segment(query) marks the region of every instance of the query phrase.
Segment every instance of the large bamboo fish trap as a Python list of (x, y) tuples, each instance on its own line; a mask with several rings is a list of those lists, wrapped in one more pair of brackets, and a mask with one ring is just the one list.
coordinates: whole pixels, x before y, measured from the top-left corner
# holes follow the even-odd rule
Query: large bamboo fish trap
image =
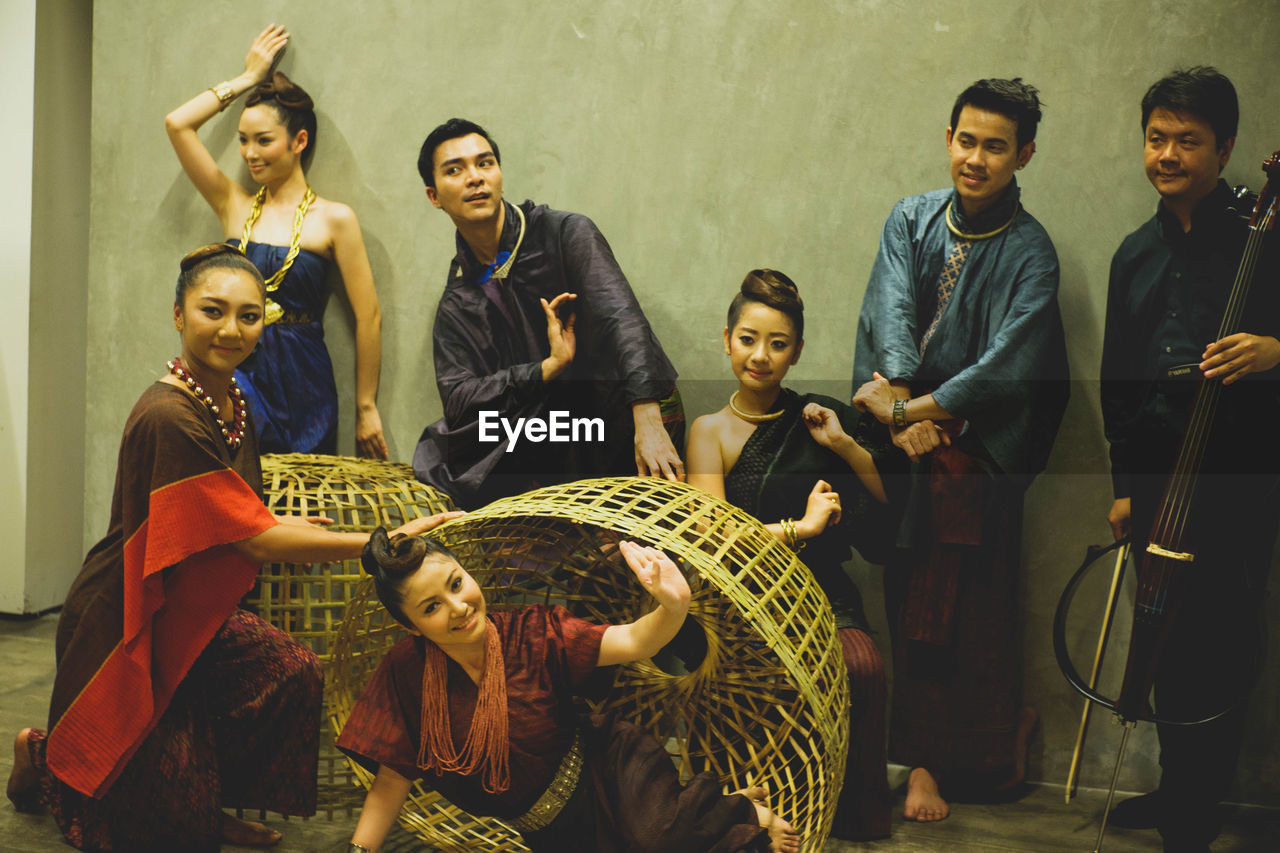
[[(616, 710), (664, 742), (683, 778), (707, 769), (719, 775), (728, 791), (760, 783), (769, 786), (771, 806), (802, 831), (805, 851), (820, 851), (830, 829), (844, 771), (848, 738), (848, 684), (830, 604), (809, 570), (753, 517), (688, 485), (647, 478), (610, 478), (574, 482), (504, 499), (443, 525), (432, 534), (453, 550), (483, 588), (491, 609), (543, 601), (563, 604), (581, 617), (601, 623), (627, 623), (652, 609), (653, 603), (615, 549), (621, 537), (661, 548), (679, 564), (693, 591), (690, 613), (706, 638), (706, 653), (687, 670), (646, 660), (619, 667), (611, 691), (592, 710)], [(390, 646), (406, 635), (382, 609), (368, 580), (358, 588), (336, 637), (326, 702), (335, 730), (340, 730), (356, 697)], [(472, 817), (415, 782), (400, 822), (430, 845), (449, 851), (526, 851), (515, 832), (497, 819)], [(372, 777), (353, 763), (354, 774), (367, 786)]]
[[(334, 522), (328, 529), (349, 532), (371, 532), (380, 525), (393, 528), (412, 519), (457, 508), (446, 495), (418, 481), (409, 465), (341, 456), (301, 454), (271, 454), (262, 456), (264, 493), (268, 508), (274, 513), (307, 516), (326, 516)], [(362, 577), (358, 558), (339, 562), (307, 564), (265, 563), (245, 604), (265, 620), (311, 648), (321, 659), (328, 680), (332, 638)], [(363, 801), (363, 793), (351, 775), (345, 758), (334, 747), (330, 728), (317, 720), (321, 727), (318, 806), (331, 817), (336, 808), (348, 812)]]

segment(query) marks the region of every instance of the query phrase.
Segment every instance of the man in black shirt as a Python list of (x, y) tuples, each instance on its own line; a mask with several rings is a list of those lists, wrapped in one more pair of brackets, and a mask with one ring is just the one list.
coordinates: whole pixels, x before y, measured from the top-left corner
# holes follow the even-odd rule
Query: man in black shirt
[(461, 507), (470, 508), (541, 485), (594, 476), (634, 474), (684, 480), (683, 464), (664, 423), (659, 403), (675, 391), (676, 372), (649, 325), (606, 240), (589, 218), (525, 201), (518, 205), (505, 201), (498, 149), (483, 127), (456, 117), (434, 129), (422, 146), (418, 166), (431, 204), (447, 213), (456, 226), (456, 249), (433, 327), (434, 366), (445, 416), (424, 430), (413, 458), (417, 477), (449, 494)]
[(1276, 538), (1279, 458), (1274, 432), (1280, 412), (1276, 365), (1280, 362), (1280, 316), (1274, 246), (1265, 250), (1239, 323), (1224, 330), (1223, 321), (1248, 231), (1230, 188), (1218, 177), (1234, 148), (1238, 113), (1236, 93), (1229, 80), (1212, 68), (1198, 67), (1173, 73), (1151, 86), (1142, 102), (1146, 175), (1161, 196), (1155, 216), (1126, 238), (1112, 260), (1101, 374), (1102, 412), (1110, 451), (1115, 500), (1107, 517), (1117, 538), (1130, 534), (1140, 560), (1188, 424), (1197, 379), (1222, 386), (1190, 515), (1192, 561), (1186, 563), (1182, 605), (1171, 599), (1172, 633), (1160, 656), (1155, 682), (1156, 715), (1169, 720), (1197, 720), (1211, 715), (1235, 701), (1238, 707), (1213, 722), (1190, 727), (1159, 725), (1162, 774), (1158, 791), (1117, 807), (1116, 824), (1157, 826), (1167, 851), (1205, 851), (1222, 826), (1218, 807), (1234, 777), (1245, 716), (1239, 697), (1248, 684), (1259, 641), (1260, 593)]

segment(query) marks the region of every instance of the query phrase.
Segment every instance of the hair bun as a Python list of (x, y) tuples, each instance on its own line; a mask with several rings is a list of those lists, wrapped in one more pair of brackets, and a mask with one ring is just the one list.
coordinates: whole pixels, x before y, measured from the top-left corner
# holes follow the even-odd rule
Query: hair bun
[(785, 274), (780, 271), (765, 268), (752, 271), (751, 275), (758, 278), (770, 287), (794, 295), (798, 297), (798, 286)]
[(782, 312), (792, 321), (795, 337), (802, 342), (804, 331), (803, 300), (799, 297), (797, 285), (785, 274), (776, 270), (764, 268), (750, 271), (744, 279), (729, 308), (726, 325), (730, 330), (736, 326), (746, 303), (754, 302)]
[(210, 269), (225, 269), (238, 270), (248, 275), (255, 283), (260, 290), (261, 294), (265, 296), (265, 287), (260, 270), (239, 249), (234, 243), (214, 243), (199, 248), (187, 254), (180, 260), (180, 269), (175, 288), (174, 305), (184, 306), (187, 292), (202, 279)]
[(803, 302), (799, 297), (797, 285), (785, 274), (776, 270), (764, 268), (753, 270), (748, 273), (740, 288), (741, 294), (748, 298), (781, 310), (792, 305), (803, 308)]
[(303, 112), (314, 112), (314, 104), (307, 92), (290, 80), (283, 72), (275, 71), (270, 79), (259, 84), (250, 94), (246, 100), (246, 106), (254, 106), (264, 101), (273, 100), (282, 107)]
[(291, 109), (310, 111), (314, 109), (314, 104), (310, 97), (302, 88), (291, 81), (284, 73), (277, 71), (273, 74), (270, 84), (277, 102)]
[(364, 571), (376, 578), (382, 576), (398, 577), (417, 568), (425, 557), (427, 549), (426, 545), (421, 539), (400, 534), (390, 538), (385, 527), (379, 526), (371, 535), (361, 554), (361, 564)]
[(243, 258), (244, 254), (236, 244), (223, 242), (205, 245), (185, 255), (180, 261), (180, 272), (186, 272), (213, 258), (223, 255), (239, 256)]

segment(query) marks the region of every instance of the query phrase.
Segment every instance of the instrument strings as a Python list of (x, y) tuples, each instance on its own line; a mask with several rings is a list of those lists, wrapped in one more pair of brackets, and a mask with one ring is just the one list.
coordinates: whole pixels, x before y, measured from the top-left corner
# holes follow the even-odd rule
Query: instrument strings
[[(1173, 472), (1166, 497), (1162, 504), (1156, 539), (1157, 544), (1170, 550), (1182, 550), (1192, 496), (1198, 483), (1199, 471), (1207, 445), (1222, 386), (1220, 381), (1201, 383), (1184, 443)], [(1218, 339), (1225, 338), (1238, 330), (1258, 261), (1264, 246), (1264, 236), (1271, 227), (1275, 215), (1276, 203), (1273, 199), (1258, 222), (1249, 226), (1250, 232), (1218, 334)], [(1170, 580), (1167, 560), (1160, 560), (1158, 570), (1144, 583), (1154, 591), (1147, 597), (1151, 609), (1158, 612), (1163, 610)]]

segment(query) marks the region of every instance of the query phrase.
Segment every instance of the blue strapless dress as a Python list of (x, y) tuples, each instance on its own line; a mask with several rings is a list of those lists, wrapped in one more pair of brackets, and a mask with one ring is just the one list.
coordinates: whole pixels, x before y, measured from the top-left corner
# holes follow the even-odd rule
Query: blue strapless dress
[[(336, 453), (338, 404), (332, 363), (324, 339), (322, 319), (329, 293), (328, 278), (331, 262), (319, 255), (302, 249), (277, 290), (270, 296), (284, 309), (285, 315), (279, 322), (266, 326), (257, 346), (236, 372), (237, 380), (252, 410), (260, 452)], [(252, 242), (247, 245), (246, 254), (267, 279), (282, 266), (289, 247)]]

